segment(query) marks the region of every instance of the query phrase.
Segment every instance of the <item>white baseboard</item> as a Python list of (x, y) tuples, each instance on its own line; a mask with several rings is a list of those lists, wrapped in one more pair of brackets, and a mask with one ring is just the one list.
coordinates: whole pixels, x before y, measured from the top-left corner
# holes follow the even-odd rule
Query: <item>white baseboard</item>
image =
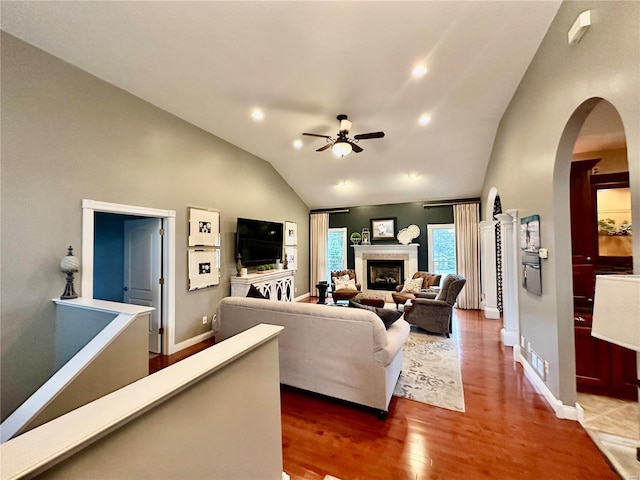
[(581, 421), (583, 416), (583, 411), (579, 404), (573, 406), (564, 405), (560, 400), (556, 398), (543, 381), (536, 373), (533, 368), (522, 355), (520, 349), (520, 345), (514, 346), (514, 360), (520, 363), (523, 367), (527, 378), (536, 389), (542, 395), (552, 408), (558, 418), (577, 421)]
[(495, 307), (489, 307), (485, 305), (482, 309), (484, 314), (484, 317), (488, 319), (500, 319), (500, 311)]
[(310, 297), (310, 293), (308, 292), (304, 294), (294, 298), (294, 302), (298, 302), (307, 298)]
[(171, 354), (176, 353), (184, 349), (206, 340), (214, 336), (215, 332), (211, 330), (196, 336), (188, 339), (172, 346), (174, 348), (170, 348), (170, 352), (164, 353), (168, 355)]

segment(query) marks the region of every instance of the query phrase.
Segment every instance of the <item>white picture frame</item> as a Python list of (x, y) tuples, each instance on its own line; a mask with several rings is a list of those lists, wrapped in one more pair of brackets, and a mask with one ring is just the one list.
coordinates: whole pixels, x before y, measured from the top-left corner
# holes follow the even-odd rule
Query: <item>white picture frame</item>
[(188, 207), (188, 247), (220, 247), (220, 214), (218, 210), (206, 209), (198, 207)]
[(188, 267), (188, 290), (191, 291), (218, 285), (220, 281), (220, 249), (193, 249), (188, 251), (188, 257), (187, 261)]
[(297, 270), (297, 246), (285, 246), (285, 254), (287, 261), (287, 269), (292, 270)]
[(298, 242), (297, 241), (297, 222), (285, 221), (285, 229), (284, 233), (285, 239), (285, 243), (284, 241), (285, 246), (296, 246)]

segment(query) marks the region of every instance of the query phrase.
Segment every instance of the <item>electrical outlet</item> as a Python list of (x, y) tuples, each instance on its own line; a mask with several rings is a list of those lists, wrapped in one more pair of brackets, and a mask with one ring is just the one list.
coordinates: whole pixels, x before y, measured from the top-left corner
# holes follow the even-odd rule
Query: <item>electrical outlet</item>
[(526, 342), (525, 343), (525, 338), (522, 334), (520, 341), (520, 344), (522, 348), (525, 348)]
[(202, 317), (202, 324), (205, 325), (207, 324), (208, 320), (206, 315)]

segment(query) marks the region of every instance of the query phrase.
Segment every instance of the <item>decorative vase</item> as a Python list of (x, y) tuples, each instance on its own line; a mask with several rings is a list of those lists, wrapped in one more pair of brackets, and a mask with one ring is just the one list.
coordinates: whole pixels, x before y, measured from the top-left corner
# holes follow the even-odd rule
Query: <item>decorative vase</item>
[(241, 277), (242, 270), (241, 255), (239, 252), (237, 255), (236, 269), (237, 271), (237, 277)]

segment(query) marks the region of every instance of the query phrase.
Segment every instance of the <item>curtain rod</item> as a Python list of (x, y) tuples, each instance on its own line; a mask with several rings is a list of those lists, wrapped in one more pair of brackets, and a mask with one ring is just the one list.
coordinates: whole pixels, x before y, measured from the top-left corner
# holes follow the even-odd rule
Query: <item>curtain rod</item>
[(310, 211), (310, 214), (319, 213), (349, 213), (350, 210), (348, 209), (328, 209), (324, 210), (314, 210)]
[(423, 204), (423, 208), (433, 207), (440, 206), (449, 206), (463, 204), (469, 204), (480, 203), (480, 198), (471, 198), (467, 199), (463, 199), (455, 200), (440, 202), (432, 202)]

